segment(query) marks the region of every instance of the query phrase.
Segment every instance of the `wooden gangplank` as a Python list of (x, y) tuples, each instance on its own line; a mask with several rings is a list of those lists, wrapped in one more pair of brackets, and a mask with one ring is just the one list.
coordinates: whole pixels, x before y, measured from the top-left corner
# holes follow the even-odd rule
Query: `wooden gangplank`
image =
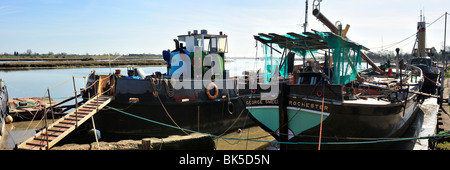
[(79, 126), (90, 118), (105, 106), (111, 101), (113, 96), (99, 95), (87, 101), (87, 102), (58, 120), (49, 126), (45, 130), (45, 128), (19, 145), (18, 145), (17, 149), (30, 150), (45, 150), (50, 148), (58, 142), (69, 134)]
[[(439, 99), (441, 97), (438, 95), (434, 95), (430, 94), (417, 91), (410, 91), (410, 92), (415, 94), (424, 96), (429, 97), (435, 98)], [(443, 102), (448, 102), (448, 99), (450, 98), (446, 97), (443, 97)]]
[(415, 94), (429, 97), (436, 98), (440, 98), (440, 96), (436, 95), (434, 95), (430, 94), (417, 91), (408, 91)]

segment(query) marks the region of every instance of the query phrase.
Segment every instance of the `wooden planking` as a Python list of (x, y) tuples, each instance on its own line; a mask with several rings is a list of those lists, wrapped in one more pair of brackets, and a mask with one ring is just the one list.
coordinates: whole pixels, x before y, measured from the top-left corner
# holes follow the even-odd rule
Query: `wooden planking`
[[(19, 145), (18, 149), (42, 150), (45, 149), (50, 148), (66, 136), (75, 129), (77, 124), (80, 125), (97, 113), (97, 110), (101, 110), (105, 106), (112, 100), (112, 96), (98, 96), (91, 99), (84, 104), (65, 116), (61, 118), (49, 126), (47, 130), (43, 129), (35, 135)], [(98, 106), (98, 108), (83, 108), (90, 105)], [(98, 102), (96, 101), (98, 97)]]
[(286, 42), (292, 42), (296, 40), (283, 36), (279, 35), (275, 33), (270, 33), (268, 34), (274, 37), (274, 39), (275, 39), (279, 41)]
[[(439, 100), (440, 96), (436, 95), (434, 95), (430, 94), (417, 91), (409, 91), (409, 92), (420, 95), (434, 98), (438, 98)], [(447, 100), (449, 99), (444, 97), (443, 100)]]
[(268, 35), (264, 33), (258, 33), (258, 35), (269, 38), (273, 39), (274, 37), (270, 35)]
[(302, 33), (308, 36), (313, 39), (323, 40), (323, 37), (313, 33), (309, 32), (306, 32)]
[(287, 34), (301, 40), (310, 40), (308, 38), (301, 35), (293, 32), (291, 32), (287, 33)]

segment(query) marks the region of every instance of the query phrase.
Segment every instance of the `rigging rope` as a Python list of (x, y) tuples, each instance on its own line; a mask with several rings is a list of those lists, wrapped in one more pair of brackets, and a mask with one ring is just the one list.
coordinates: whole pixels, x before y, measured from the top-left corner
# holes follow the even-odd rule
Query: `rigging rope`
[[(377, 47), (372, 47), (369, 49), (378, 49), (382, 48), (387, 49), (391, 48), (409, 39), (417, 35), (416, 34), (416, 33), (417, 33), (417, 32), (412, 35), (400, 41), (393, 43), (383, 46)], [(432, 25), (444, 16), (446, 15), (444, 14), (442, 15), (431, 23), (426, 26), (426, 28), (427, 28)]]
[[(29, 131), (31, 125), (35, 119), (38, 114), (38, 112), (41, 110), (36, 110), (36, 112), (33, 116), (30, 122), (16, 143), (20, 143), (24, 141), (26, 136), (30, 136), (32, 131)], [(47, 89), (46, 89), (44, 94), (42, 98), (44, 98), (47, 96), (48, 96), (49, 91), (47, 90), (52, 89), (53, 89), (61, 86), (66, 83), (67, 83), (71, 80), (73, 80), (73, 78), (72, 78), (65, 81), (64, 82), (52, 87), (50, 87)], [(44, 116), (42, 116), (38, 123), (33, 127), (33, 129), (37, 129), (38, 125), (39, 126), (46, 115)], [(72, 92), (71, 95), (53, 105), (57, 105), (61, 103), (65, 100), (74, 96), (72, 96), (75, 92)], [(82, 90), (76, 91), (76, 92), (80, 92), (85, 90), (93, 86), (98, 80), (96, 80), (92, 85)], [(81, 76), (73, 76), (76, 78), (83, 78), (86, 76), (79, 77)], [(89, 73), (87, 77), (88, 77), (96, 71), (91, 71), (93, 72)], [(44, 111), (49, 107), (47, 107), (44, 106)], [(49, 97), (49, 101), (51, 101), (53, 99)], [(105, 78), (101, 80), (103, 80), (110, 77), (108, 76)], [(32, 113), (33, 112), (26, 110), (30, 113)], [(53, 112), (52, 113), (53, 115)]]
[(322, 149), (321, 148), (322, 131), (323, 119), (324, 102), (325, 90), (325, 83), (323, 84), (322, 97), (322, 106), (321, 113), (320, 128), (319, 139), (318, 150)]
[[(184, 130), (183, 129), (185, 128), (181, 128), (171, 116), (168, 112), (166, 108), (160, 98), (158, 94), (156, 93), (156, 95), (154, 94), (156, 98), (157, 98), (164, 110), (167, 115), (171, 120), (178, 128), (176, 129), (179, 129), (185, 133), (186, 135), (190, 135)], [(157, 92), (155, 88), (154, 86), (154, 92), (156, 92)], [(114, 108), (113, 110), (115, 110)]]

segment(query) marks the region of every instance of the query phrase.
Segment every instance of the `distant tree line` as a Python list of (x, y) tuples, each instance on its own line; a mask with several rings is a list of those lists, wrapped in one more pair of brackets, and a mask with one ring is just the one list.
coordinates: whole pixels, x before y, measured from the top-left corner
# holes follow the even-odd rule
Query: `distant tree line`
[(162, 55), (160, 54), (143, 53), (141, 54), (126, 54), (121, 55), (120, 53), (107, 53), (95, 55), (90, 55), (89, 53), (83, 54), (69, 54), (65, 52), (57, 53), (51, 52), (51, 51), (46, 54), (33, 53), (31, 49), (29, 49), (22, 53), (21, 53), (17, 51), (14, 51), (13, 54), (10, 54), (6, 52), (1, 56), (18, 56), (37, 57), (53, 57), (57, 58), (62, 57), (75, 57), (80, 56), (84, 57), (89, 56), (121, 56), (140, 57), (162, 57)]
[[(392, 61), (394, 61), (396, 57), (396, 52), (394, 51), (386, 51), (380, 52), (382, 51), (374, 52), (368, 51), (370, 52), (365, 52), (365, 53), (369, 58), (375, 62), (382, 62), (380, 63), (386, 62), (388, 58)], [(432, 48), (432, 58), (436, 61), (443, 61), (443, 50), (440, 50), (439, 52), (434, 48)], [(413, 57), (410, 52), (408, 53), (400, 52), (399, 55), (399, 57), (407, 60), (408, 59), (411, 57)], [(449, 60), (450, 60), (450, 46), (447, 46), (446, 49), (446, 55)]]
[(144, 53), (142, 54), (128, 54), (128, 56), (140, 56), (144, 57), (159, 56), (163, 56), (160, 54), (148, 54)]

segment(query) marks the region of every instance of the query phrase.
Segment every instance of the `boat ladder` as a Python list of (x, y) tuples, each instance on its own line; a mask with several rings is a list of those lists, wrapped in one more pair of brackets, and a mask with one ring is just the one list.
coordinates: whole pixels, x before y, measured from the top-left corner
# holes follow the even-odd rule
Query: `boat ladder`
[(58, 142), (68, 135), (80, 125), (97, 113), (104, 107), (111, 102), (113, 96), (105, 95), (100, 94), (92, 98), (82, 105), (78, 107), (74, 110), (47, 127), (43, 129), (33, 136), (28, 139), (24, 142), (17, 146), (17, 149), (30, 150), (47, 150), (52, 147)]

